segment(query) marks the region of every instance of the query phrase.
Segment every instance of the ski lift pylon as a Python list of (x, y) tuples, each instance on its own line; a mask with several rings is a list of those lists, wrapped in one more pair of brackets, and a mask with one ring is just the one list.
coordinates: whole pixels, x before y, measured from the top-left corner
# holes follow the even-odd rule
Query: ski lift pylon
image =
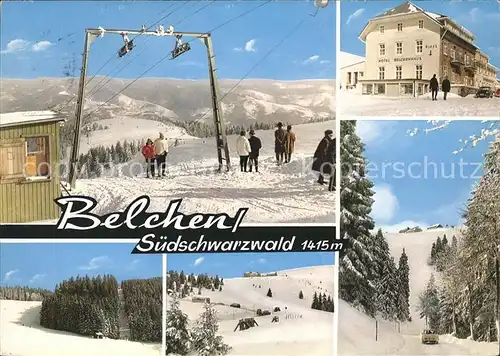
[(315, 13), (313, 14), (309, 14), (314, 17), (315, 17), (321, 8), (325, 8), (328, 6), (329, 2), (329, 0), (314, 0), (314, 5), (316, 9)]

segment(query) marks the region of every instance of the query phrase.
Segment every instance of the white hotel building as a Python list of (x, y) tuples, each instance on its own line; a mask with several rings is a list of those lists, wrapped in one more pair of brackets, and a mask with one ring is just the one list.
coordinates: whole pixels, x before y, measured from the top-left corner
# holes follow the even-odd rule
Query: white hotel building
[(490, 64), (488, 56), (480, 51), (474, 42), (473, 34), (446, 16), (428, 12), (409, 2), (406, 2), (377, 16), (369, 21), (362, 31), (359, 37), (365, 44), (365, 63), (358, 61), (341, 67), (341, 81), (344, 88), (356, 88), (364, 94), (394, 96), (418, 96), (428, 92), (430, 80), (435, 73), (440, 83), (447, 76), (452, 86), (451, 92), (464, 96), (475, 92), (479, 86), (489, 86), (495, 89), (498, 85), (497, 74), (500, 70)]

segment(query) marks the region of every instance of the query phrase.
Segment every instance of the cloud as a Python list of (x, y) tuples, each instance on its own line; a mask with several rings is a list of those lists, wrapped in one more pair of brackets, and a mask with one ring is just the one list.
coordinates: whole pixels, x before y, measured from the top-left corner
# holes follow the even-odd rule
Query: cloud
[(499, 11), (492, 11), (486, 12), (476, 7), (472, 8), (468, 13), (461, 17), (460, 22), (468, 23), (472, 23), (476, 24), (479, 23), (483, 24), (490, 21), (496, 24), (500, 19), (500, 3), (499, 5)]
[(359, 9), (355, 11), (355, 12), (348, 16), (348, 18), (346, 22), (346, 25), (350, 24), (351, 21), (354, 20), (359, 17), (364, 13), (364, 9)]
[(31, 48), (33, 52), (39, 52), (43, 51), (47, 49), (53, 45), (54, 44), (49, 41), (41, 41), (34, 44), (33, 44)]
[(398, 123), (394, 121), (372, 121), (358, 120), (356, 126), (356, 132), (360, 137), (364, 144), (381, 143), (392, 136), (395, 133), (394, 126)]
[(25, 51), (29, 49), (30, 42), (22, 39), (16, 39), (8, 42), (5, 50), (1, 51), (2, 54), (14, 53), (19, 52)]
[(46, 50), (54, 44), (49, 41), (45, 41), (47, 40), (37, 42), (33, 44), (29, 41), (21, 39), (15, 39), (8, 42), (6, 48), (0, 52), (0, 53), (5, 54), (23, 52), (29, 51), (36, 52), (40, 52)]
[(19, 270), (17, 269), (13, 270), (11, 270), (6, 272), (4, 277), (4, 281), (6, 282), (10, 280), (11, 280), (13, 275), (19, 272)]
[(318, 56), (320, 55), (314, 55), (310, 57), (303, 61), (303, 62), (301, 63), (305, 65), (314, 63), (318, 61), (320, 57)]
[(34, 283), (43, 279), (46, 277), (46, 274), (37, 274), (33, 276), (29, 281), (29, 283)]
[(249, 264), (266, 264), (267, 262), (268, 261), (264, 258), (259, 258), (259, 259), (251, 261)]
[(322, 64), (327, 64), (331, 62), (328, 60), (320, 60), (319, 63)]
[(373, 198), (374, 202), (372, 208), (372, 212), (371, 217), (377, 222), (381, 223), (385, 223), (391, 221), (396, 214), (400, 205), (396, 196), (393, 192), (391, 186), (387, 184), (382, 184), (373, 187), (375, 194)]
[(256, 52), (257, 50), (255, 47), (257, 41), (256, 39), (252, 39), (245, 43), (245, 45), (244, 48), (238, 48), (240, 47), (234, 48), (234, 51), (241, 52)]
[(234, 6), (234, 4), (226, 4), (225, 6), (225, 10), (226, 8), (228, 10), (233, 8)]
[(135, 270), (138, 266), (140, 262), (140, 260), (139, 259), (135, 259), (133, 260), (127, 265), (126, 269), (129, 270)]
[(200, 257), (195, 260), (193, 265), (195, 266), (199, 266), (204, 260), (204, 257)]
[(98, 257), (92, 258), (87, 265), (81, 266), (77, 269), (84, 270), (93, 270), (98, 269), (103, 267), (107, 264), (111, 262), (111, 261), (108, 256), (100, 256)]

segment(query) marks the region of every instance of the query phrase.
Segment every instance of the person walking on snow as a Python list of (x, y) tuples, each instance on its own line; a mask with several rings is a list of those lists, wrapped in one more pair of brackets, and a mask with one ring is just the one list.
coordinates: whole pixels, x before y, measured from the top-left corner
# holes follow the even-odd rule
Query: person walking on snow
[(153, 141), (150, 139), (148, 139), (145, 146), (143, 147), (141, 151), (146, 161), (146, 170), (147, 178), (154, 178), (155, 174), (155, 155), (156, 157)]
[(259, 152), (262, 147), (261, 140), (257, 137), (255, 136), (255, 132), (254, 130), (250, 130), (249, 134), (250, 134), (249, 142), (251, 149), (249, 156), (249, 171), (252, 172), (252, 169), (255, 164), (255, 171), (258, 172), (258, 162)]
[(247, 167), (249, 155), (251, 151), (251, 147), (249, 141), (245, 136), (245, 131), (241, 131), (239, 136), (236, 142), (237, 150), (237, 152), (240, 157), (240, 167), (242, 172), (247, 172)]
[(292, 130), (292, 126), (288, 124), (285, 136), (285, 163), (289, 163), (291, 160), (292, 153), (294, 152), (295, 140), (296, 142), (296, 137), (295, 133), (290, 130)]
[(275, 152), (276, 156), (277, 164), (280, 165), (284, 162), (283, 161), (285, 150), (285, 137), (286, 133), (281, 122), (280, 121), (277, 125), (277, 129), (275, 132)]
[(324, 134), (324, 138), (320, 141), (314, 154), (314, 160), (312, 166), (312, 170), (319, 172), (318, 180), (317, 183), (322, 185), (327, 183), (324, 178), (324, 174), (333, 175), (334, 170), (333, 167), (335, 162), (334, 159), (333, 138), (333, 130), (326, 130)]
[(430, 81), (430, 86), (432, 98), (432, 101), (436, 101), (439, 88), (439, 83), (436, 77), (436, 74), (434, 74)]
[(444, 97), (444, 100), (447, 100), (447, 95), (449, 91), (450, 93), (451, 88), (451, 84), (448, 78), (449, 77), (445, 77), (442, 83), (442, 89)]
[(166, 176), (166, 160), (168, 153), (168, 140), (164, 137), (163, 133), (160, 133), (158, 138), (155, 140), (154, 145), (155, 150), (156, 154), (156, 158), (158, 165), (158, 177), (160, 177), (160, 172), (162, 176)]

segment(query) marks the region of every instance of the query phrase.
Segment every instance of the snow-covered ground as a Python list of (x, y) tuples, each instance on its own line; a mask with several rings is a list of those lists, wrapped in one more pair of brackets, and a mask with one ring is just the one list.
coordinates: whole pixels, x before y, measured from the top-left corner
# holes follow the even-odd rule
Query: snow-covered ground
[[(260, 277), (224, 279), (223, 290), (214, 292), (203, 290), (201, 295), (211, 297), (211, 303), (223, 303), (215, 306), (220, 319), (220, 327), (219, 332), (223, 337), (225, 342), (233, 348), (230, 355), (247, 356), (271, 356), (294, 355), (301, 356), (305, 355), (318, 356), (333, 355), (334, 341), (334, 334), (333, 313), (319, 311), (311, 309), (312, 297), (315, 291), (334, 297), (334, 265), (330, 266), (319, 266), (280, 271), (276, 277)], [(180, 306), (192, 322), (203, 310), (203, 303), (193, 303), (188, 297), (180, 301)], [(242, 331), (234, 331), (239, 319), (254, 316), (258, 326)], [(282, 310), (269, 316), (255, 317), (255, 310), (259, 309), (273, 311), (274, 307), (278, 307)], [(232, 302), (241, 304), (241, 309), (229, 307)], [(271, 323), (272, 316), (279, 316), (279, 323)], [(266, 296), (269, 287), (273, 295), (272, 299)], [(298, 296), (301, 290), (305, 297), (301, 300)]]
[(440, 236), (446, 235), (451, 238), (454, 234), (458, 235), (458, 231), (444, 228), (414, 233), (399, 234), (395, 233), (386, 235), (392, 255), (398, 260), (404, 248), (408, 257), (410, 272), (410, 311), (412, 319), (411, 323), (401, 324), (400, 330), (395, 323), (384, 321), (378, 321), (378, 341), (375, 340), (376, 330), (375, 320), (369, 317), (342, 301), (339, 302), (339, 315), (338, 354), (347, 356), (362, 355), (447, 355), (451, 356), (468, 355), (479, 356), (496, 355), (498, 350), (498, 343), (477, 342), (455, 338), (449, 335), (441, 335), (439, 345), (421, 345), (420, 334), (426, 323), (419, 316), (417, 309), (419, 295), (424, 291), (431, 274), (435, 271), (427, 263), (432, 244)]
[(100, 178), (78, 180), (76, 189), (70, 193), (92, 196), (99, 202), (98, 211), (103, 214), (122, 209), (138, 196), (147, 195), (151, 197), (151, 210), (164, 211), (170, 200), (183, 198), (183, 212), (225, 212), (231, 214), (243, 207), (250, 208), (243, 222), (302, 222), (333, 223), (335, 218), (335, 193), (327, 191), (327, 186), (321, 186), (316, 183), (318, 173), (311, 171), (312, 157), (326, 129), (336, 129), (334, 120), (320, 123), (297, 125), (293, 129), (297, 137), (295, 151), (291, 163), (281, 166), (276, 165), (274, 155), (274, 135), (273, 130), (255, 132), (263, 144), (259, 160), (259, 173), (244, 173), (239, 171), (239, 158), (236, 153), (236, 136), (228, 137), (233, 169), (229, 172), (218, 173), (214, 172), (218, 166), (214, 138), (201, 139), (195, 138), (186, 139), (180, 145), (170, 148), (167, 160), (168, 177), (160, 179), (146, 179), (144, 170), (145, 162), (140, 154), (131, 162), (122, 166), (120, 175), (115, 171)]
[(94, 339), (65, 332), (42, 328), (39, 323), (39, 313), (41, 302), (26, 302), (6, 300), (0, 300), (0, 356), (82, 356), (93, 355), (120, 356), (159, 356), (162, 346), (158, 344), (147, 344), (122, 340), (102, 339)]
[(461, 97), (457, 95), (449, 94), (448, 99), (444, 102), (442, 91), (438, 95), (438, 101), (432, 101), (430, 93), (416, 98), (411, 97), (409, 98), (363, 95), (355, 90), (344, 90), (338, 93), (339, 102), (337, 110), (343, 117), (350, 116), (468, 116), (497, 117), (500, 113), (500, 98), (474, 98), (473, 96)]

